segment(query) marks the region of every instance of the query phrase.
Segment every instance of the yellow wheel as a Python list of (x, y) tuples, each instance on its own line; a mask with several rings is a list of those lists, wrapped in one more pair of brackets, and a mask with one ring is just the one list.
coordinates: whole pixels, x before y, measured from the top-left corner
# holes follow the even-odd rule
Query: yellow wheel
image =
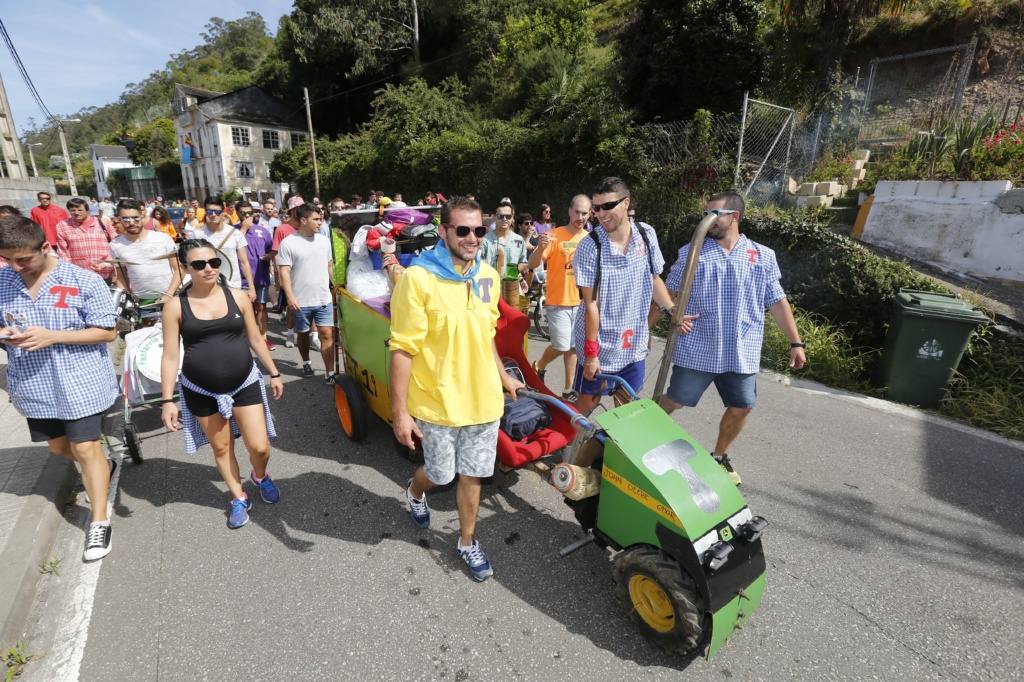
[(646, 638), (670, 653), (685, 655), (696, 651), (703, 643), (707, 618), (693, 582), (676, 561), (656, 548), (648, 546), (637, 546), (615, 556), (613, 569), (617, 588), (617, 596), (628, 616), (638, 627)]
[(345, 434), (353, 441), (360, 442), (366, 437), (368, 429), (367, 416), (368, 408), (360, 386), (349, 374), (338, 374), (334, 376), (336, 381), (334, 389), (336, 410), (339, 422)]
[(635, 574), (629, 579), (628, 588), (630, 599), (633, 609), (649, 627), (660, 633), (671, 632), (675, 624), (675, 616), (671, 599), (656, 581), (649, 577), (641, 574)]

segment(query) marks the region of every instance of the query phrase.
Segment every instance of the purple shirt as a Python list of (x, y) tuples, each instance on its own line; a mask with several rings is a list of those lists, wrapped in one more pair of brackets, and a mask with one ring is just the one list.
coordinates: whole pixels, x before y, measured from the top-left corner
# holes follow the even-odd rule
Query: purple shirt
[[(272, 233), (261, 224), (255, 224), (244, 234), (247, 244), (247, 254), (256, 287), (262, 287), (271, 285), (270, 272), (270, 262), (262, 259), (271, 249), (273, 242)], [(243, 275), (243, 287), (246, 285)]]

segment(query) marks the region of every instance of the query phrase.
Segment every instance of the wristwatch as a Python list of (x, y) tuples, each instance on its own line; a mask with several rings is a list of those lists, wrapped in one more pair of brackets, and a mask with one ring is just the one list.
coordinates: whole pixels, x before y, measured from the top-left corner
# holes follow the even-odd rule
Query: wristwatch
[(792, 349), (797, 348), (806, 348), (806, 344), (802, 342), (791, 342), (790, 344), (790, 348)]

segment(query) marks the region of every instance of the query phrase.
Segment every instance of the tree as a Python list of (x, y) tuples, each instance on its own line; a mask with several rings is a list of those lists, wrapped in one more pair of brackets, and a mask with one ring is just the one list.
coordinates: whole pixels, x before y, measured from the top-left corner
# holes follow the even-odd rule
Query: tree
[(639, 0), (635, 17), (621, 35), (618, 47), (623, 87), (627, 100), (644, 119), (683, 120), (701, 108), (713, 111), (737, 110), (744, 91), (752, 89), (762, 80), (766, 50), (758, 34), (764, 10), (758, 0)]
[(132, 134), (133, 146), (130, 155), (133, 162), (137, 165), (150, 165), (154, 166), (176, 158), (176, 142), (174, 122), (168, 118), (158, 118), (150, 123), (138, 129)]

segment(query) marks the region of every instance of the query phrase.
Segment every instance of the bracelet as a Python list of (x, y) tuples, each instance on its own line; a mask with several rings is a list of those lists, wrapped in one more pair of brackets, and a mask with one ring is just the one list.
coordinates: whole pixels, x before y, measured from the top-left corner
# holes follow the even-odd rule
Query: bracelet
[(583, 351), (585, 358), (596, 358), (599, 356), (600, 348), (598, 340), (584, 340)]
[(802, 342), (791, 342), (790, 344), (790, 348), (792, 349), (799, 348), (806, 348), (806, 344)]
[(280, 372), (277, 372), (279, 373), (269, 375), (269, 378), (272, 379), (280, 378), (282, 376)]

